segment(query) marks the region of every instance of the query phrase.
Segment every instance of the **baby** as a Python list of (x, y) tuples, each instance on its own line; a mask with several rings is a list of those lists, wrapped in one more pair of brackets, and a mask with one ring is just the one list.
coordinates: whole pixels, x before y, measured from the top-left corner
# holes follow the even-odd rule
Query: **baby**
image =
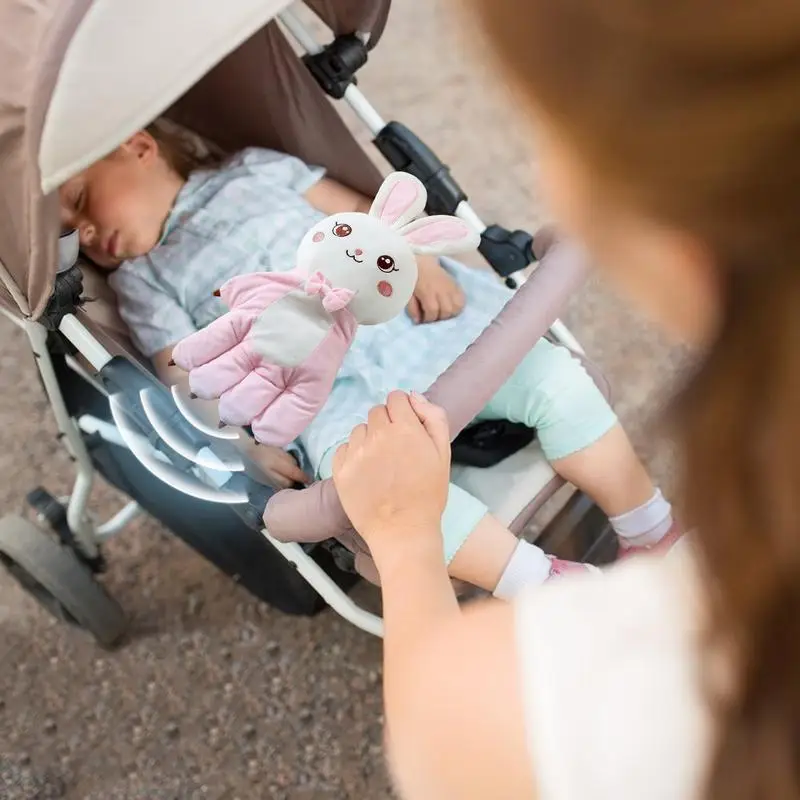
[[(223, 314), (226, 308), (212, 293), (229, 278), (250, 272), (292, 269), (297, 248), (305, 232), (327, 215), (369, 209), (371, 201), (293, 157), (264, 149), (248, 149), (218, 164), (202, 164), (180, 136), (154, 126), (136, 133), (117, 150), (65, 183), (60, 190), (62, 224), (78, 229), (84, 255), (112, 274), (108, 277), (134, 341), (167, 385), (187, 380), (184, 372), (170, 365), (173, 345)], [(626, 554), (667, 547), (679, 536), (669, 504), (653, 485), (608, 404), (576, 358), (542, 338), (480, 415), (480, 419), (506, 419), (535, 427), (542, 449), (556, 472), (592, 497), (609, 517)], [(333, 455), (352, 430), (393, 389), (424, 391), (469, 345), (504, 306), (511, 294), (491, 274), (450, 261), (419, 257), (419, 279), (408, 312), (385, 324), (360, 329), (344, 362), (326, 405), (298, 440), (314, 473), (329, 478)], [(451, 574), (508, 599), (524, 584), (543, 582), (568, 570), (586, 570), (587, 566), (553, 559), (536, 546), (520, 541), (475, 498), (453, 484), (443, 522), (444, 545)], [(289, 453), (248, 443), (243, 446), (277, 486), (308, 480)]]

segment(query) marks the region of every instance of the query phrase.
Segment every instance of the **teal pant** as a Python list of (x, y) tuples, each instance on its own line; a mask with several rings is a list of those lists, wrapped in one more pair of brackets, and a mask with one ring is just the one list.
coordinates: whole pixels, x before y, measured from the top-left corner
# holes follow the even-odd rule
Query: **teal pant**
[[(584, 449), (601, 438), (617, 423), (617, 417), (583, 366), (566, 348), (554, 345), (542, 338), (530, 352), (479, 415), (478, 420), (504, 419), (536, 428), (538, 440), (546, 458), (552, 462)], [(443, 534), (446, 559), (450, 561), (478, 523), (489, 512), (485, 504), (454, 484), (450, 484), (448, 501), (443, 519)], [(321, 478), (330, 477), (335, 446), (325, 454), (318, 471)]]

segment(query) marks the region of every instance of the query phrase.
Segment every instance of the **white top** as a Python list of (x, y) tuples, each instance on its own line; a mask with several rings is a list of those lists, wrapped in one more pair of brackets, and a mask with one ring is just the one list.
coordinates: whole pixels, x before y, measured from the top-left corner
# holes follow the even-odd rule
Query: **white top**
[(680, 544), (665, 559), (641, 558), (599, 575), (573, 577), (522, 593), (516, 601), (516, 624), (521, 665), (527, 738), (540, 800), (686, 800), (702, 798), (707, 772), (713, 753), (712, 719), (703, 698), (701, 669), (703, 609), (695, 563), (688, 545)]

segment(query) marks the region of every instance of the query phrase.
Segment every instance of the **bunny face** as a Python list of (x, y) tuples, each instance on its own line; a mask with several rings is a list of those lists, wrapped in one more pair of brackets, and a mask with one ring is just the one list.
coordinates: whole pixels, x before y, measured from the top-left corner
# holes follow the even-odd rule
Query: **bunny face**
[(354, 294), (346, 304), (360, 324), (384, 323), (402, 312), (412, 297), (418, 274), (415, 254), (442, 255), (476, 248), (481, 240), (477, 233), (458, 217), (442, 215), (418, 218), (424, 211), (427, 197), (424, 185), (416, 178), (406, 173), (389, 174), (382, 184), (368, 214), (348, 212), (326, 218), (306, 234), (298, 250), (297, 266), (309, 276), (319, 271), (335, 289), (346, 289)]
[(298, 250), (298, 267), (310, 275), (320, 271), (336, 288), (344, 288), (354, 292), (354, 296), (347, 306), (360, 324), (372, 325), (386, 322), (401, 313), (412, 297), (418, 273), (415, 255), (410, 245), (401, 234), (370, 215), (356, 212), (349, 212), (326, 218), (306, 234)]

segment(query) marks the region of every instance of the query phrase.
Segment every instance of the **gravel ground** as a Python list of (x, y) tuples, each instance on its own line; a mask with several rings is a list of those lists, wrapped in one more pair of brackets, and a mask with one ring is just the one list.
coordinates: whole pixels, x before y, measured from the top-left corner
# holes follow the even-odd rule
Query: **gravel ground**
[[(105, 581), (132, 619), (130, 643), (113, 655), (102, 651), (77, 631), (54, 622), (0, 573), (0, 799), (67, 798), (71, 800), (228, 800), (258, 798), (380, 798), (390, 796), (381, 750), (380, 644), (328, 612), (312, 620), (287, 618), (258, 603), (151, 520), (140, 520), (106, 549), (111, 566)], [(532, 227), (539, 221), (535, 172), (525, 153), (523, 132), (478, 54), (464, 54), (451, 7), (443, 0), (398, 0), (385, 40), (363, 74), (361, 86), (384, 113), (402, 119), (439, 150), (487, 220)], [(615, 384), (618, 410), (659, 479), (669, 479), (668, 454), (642, 431), (680, 357), (600, 286), (593, 284), (574, 299), (564, 317)], [(72, 467), (55, 439), (55, 428), (22, 334), (3, 321), (0, 344), (0, 507), (4, 513), (21, 512), (26, 491), (41, 483), (56, 494), (69, 491)], [(112, 513), (121, 498), (100, 484), (93, 495), (99, 516)], [(357, 596), (368, 604), (377, 599), (370, 587), (358, 587)]]

